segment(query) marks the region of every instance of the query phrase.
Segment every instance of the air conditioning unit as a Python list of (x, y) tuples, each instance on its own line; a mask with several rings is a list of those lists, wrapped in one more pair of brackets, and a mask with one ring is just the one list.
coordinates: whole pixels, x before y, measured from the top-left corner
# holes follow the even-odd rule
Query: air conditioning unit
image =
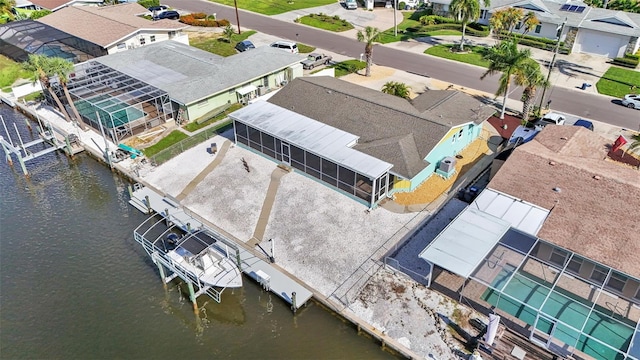
[(266, 94), (267, 92), (267, 88), (265, 86), (261, 85), (259, 85), (258, 87), (257, 85), (257, 90), (258, 96), (262, 96)]
[(439, 162), (437, 170), (436, 168), (436, 173), (440, 176), (446, 179), (450, 178), (455, 172), (455, 168), (456, 160), (454, 157), (445, 157)]

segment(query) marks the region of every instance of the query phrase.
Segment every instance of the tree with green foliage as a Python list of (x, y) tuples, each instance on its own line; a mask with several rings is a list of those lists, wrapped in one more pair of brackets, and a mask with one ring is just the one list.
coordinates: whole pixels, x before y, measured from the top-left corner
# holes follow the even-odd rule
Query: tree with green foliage
[(527, 49), (522, 50), (518, 49), (517, 41), (513, 39), (509, 39), (501, 42), (490, 48), (483, 54), (483, 58), (489, 62), (488, 70), (481, 76), (481, 80), (485, 78), (489, 75), (493, 75), (497, 73), (502, 73), (499, 82), (499, 87), (495, 94), (497, 96), (504, 96), (500, 117), (500, 119), (504, 119), (504, 115), (506, 110), (506, 101), (508, 97), (509, 88), (511, 81), (511, 76), (517, 72), (525, 63), (531, 59), (531, 51)]
[(627, 152), (635, 151), (636, 149), (640, 149), (640, 134), (634, 134), (636, 135), (632, 135), (631, 138), (633, 140), (630, 144), (627, 150)]
[(225, 26), (223, 30), (223, 36), (229, 44), (230, 43), (231, 43), (233, 35), (235, 34), (233, 27), (229, 24)]
[(410, 95), (410, 87), (404, 83), (398, 82), (390, 81), (386, 82), (381, 90), (384, 93), (391, 95), (397, 96), (405, 99), (409, 99)]
[(28, 60), (24, 64), (24, 68), (29, 71), (31, 71), (35, 74), (35, 78), (39, 80), (43, 88), (49, 93), (64, 116), (67, 122), (71, 121), (69, 116), (65, 108), (57, 95), (53, 89), (49, 78), (54, 75), (52, 69), (50, 58), (44, 55), (36, 55), (30, 54)]
[(594, 7), (601, 8), (605, 5), (604, 4), (603, 0), (584, 0), (584, 3), (588, 5)]
[(501, 38), (503, 32), (508, 32), (509, 36), (512, 34), (516, 26), (524, 17), (524, 12), (522, 9), (509, 7), (511, 8), (496, 11), (491, 17), (489, 21), (490, 26), (493, 30), (498, 38)]
[(366, 65), (365, 76), (370, 77), (371, 75), (372, 56), (373, 48), (373, 43), (378, 40), (381, 33), (379, 29), (371, 26), (366, 26), (363, 33), (361, 29), (357, 33), (357, 41), (365, 43), (365, 49)]
[(40, 10), (36, 10), (31, 13), (29, 17), (30, 19), (35, 20), (43, 17), (52, 13), (52, 11), (46, 9), (42, 9)]
[(533, 101), (534, 103), (537, 88), (542, 87), (547, 87), (550, 85), (540, 68), (540, 65), (534, 59), (529, 58), (520, 65), (514, 72), (514, 83), (524, 88), (521, 100), (523, 103), (523, 120), (527, 122), (533, 109)]
[(640, 1), (636, 0), (613, 0), (607, 4), (607, 8), (611, 10), (616, 10), (633, 13), (640, 13)]
[(13, 11), (12, 11), (15, 6), (16, 5), (15, 0), (0, 0), (0, 18), (5, 18), (9, 20), (10, 21), (14, 20), (15, 17)]
[(69, 75), (74, 72), (74, 67), (73, 63), (65, 59), (58, 57), (49, 58), (49, 71), (54, 75), (56, 75), (65, 95), (67, 102), (73, 113), (79, 126), (82, 130), (86, 129), (84, 122), (77, 109), (72, 99), (67, 86)]
[[(481, 9), (480, 5), (479, 0), (452, 0), (449, 8), (451, 13), (456, 20), (462, 22), (462, 34), (460, 46), (460, 51), (464, 51), (464, 45), (466, 29), (467, 24), (478, 19), (480, 15)], [(484, 6), (489, 8), (490, 4), (490, 0), (484, 0)]]
[(540, 25), (540, 22), (533, 11), (529, 11), (523, 18), (522, 20), (523, 28), (522, 36), (536, 28), (536, 26)]

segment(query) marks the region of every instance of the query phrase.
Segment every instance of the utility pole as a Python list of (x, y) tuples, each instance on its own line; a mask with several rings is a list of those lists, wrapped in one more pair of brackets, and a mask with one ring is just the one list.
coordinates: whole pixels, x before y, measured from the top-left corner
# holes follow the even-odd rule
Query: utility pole
[(394, 9), (393, 13), (394, 21), (394, 37), (397, 37), (397, 20), (396, 16), (397, 4), (397, 0), (394, 0)]
[[(549, 65), (549, 69), (547, 78), (546, 80), (548, 84), (550, 79), (550, 78), (558, 51), (559, 51), (559, 47), (562, 33), (567, 21), (567, 18), (565, 18), (562, 24), (561, 24), (556, 45), (554, 49), (554, 51), (552, 59), (550, 64)], [(544, 100), (547, 87), (543, 87), (543, 89), (539, 107), (541, 111)]]
[(241, 31), (239, 19), (239, 15), (238, 11), (237, 0), (234, 0), (234, 3), (236, 18), (238, 30), (238, 34), (241, 34)]

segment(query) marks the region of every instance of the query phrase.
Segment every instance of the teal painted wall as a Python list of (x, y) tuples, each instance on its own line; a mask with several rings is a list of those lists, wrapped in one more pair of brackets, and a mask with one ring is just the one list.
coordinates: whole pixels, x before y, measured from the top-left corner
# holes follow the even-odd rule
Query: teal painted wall
[[(427, 155), (426, 160), (430, 164), (411, 180), (410, 188), (394, 189), (394, 192), (407, 191), (413, 191), (423, 182), (435, 173), (435, 171), (440, 161), (447, 156), (454, 156), (458, 154), (472, 142), (477, 139), (481, 132), (482, 128), (482, 124), (478, 125), (472, 123), (457, 127), (452, 128), (449, 132), (431, 152)], [(461, 137), (457, 136), (462, 129)], [(455, 136), (455, 142), (453, 140)]]

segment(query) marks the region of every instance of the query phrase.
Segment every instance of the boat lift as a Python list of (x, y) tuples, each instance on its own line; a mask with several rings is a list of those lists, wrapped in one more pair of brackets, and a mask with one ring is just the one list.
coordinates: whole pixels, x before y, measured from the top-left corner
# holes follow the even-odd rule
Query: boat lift
[[(5, 153), (5, 158), (10, 165), (13, 165), (12, 154), (16, 156), (23, 172), (25, 176), (30, 176), (24, 164), (28, 161), (60, 149), (64, 150), (67, 154), (71, 155), (75, 154), (71, 144), (77, 142), (75, 134), (68, 135), (53, 126), (48, 122), (44, 125), (40, 122), (39, 132), (40, 138), (26, 143), (24, 143), (15, 123), (13, 123), (18, 140), (14, 142), (11, 137), (3, 117), (0, 114), (0, 120), (3, 126), (4, 135), (0, 135), (0, 143)], [(43, 143), (49, 144), (51, 146), (35, 153), (29, 148)]]
[[(178, 229), (188, 237), (203, 234), (202, 238), (210, 239), (211, 245), (215, 242), (217, 246), (223, 250), (227, 258), (233, 260), (231, 253), (235, 253), (235, 264), (240, 266), (239, 250), (235, 244), (230, 244), (207, 229), (195, 229), (185, 226), (172, 215), (167, 213), (159, 216), (151, 216), (134, 230), (134, 238), (136, 242), (140, 243), (145, 251), (151, 258), (158, 268), (161, 277), (165, 285), (177, 277), (181, 278), (188, 286), (190, 298), (193, 304), (194, 311), (198, 312), (196, 298), (204, 293), (217, 302), (221, 303), (221, 296), (225, 288), (218, 288), (205, 285), (199, 275), (187, 269), (167, 255), (167, 235), (174, 233)], [(194, 285), (199, 289), (194, 291)], [(165, 273), (165, 269), (171, 273)]]

